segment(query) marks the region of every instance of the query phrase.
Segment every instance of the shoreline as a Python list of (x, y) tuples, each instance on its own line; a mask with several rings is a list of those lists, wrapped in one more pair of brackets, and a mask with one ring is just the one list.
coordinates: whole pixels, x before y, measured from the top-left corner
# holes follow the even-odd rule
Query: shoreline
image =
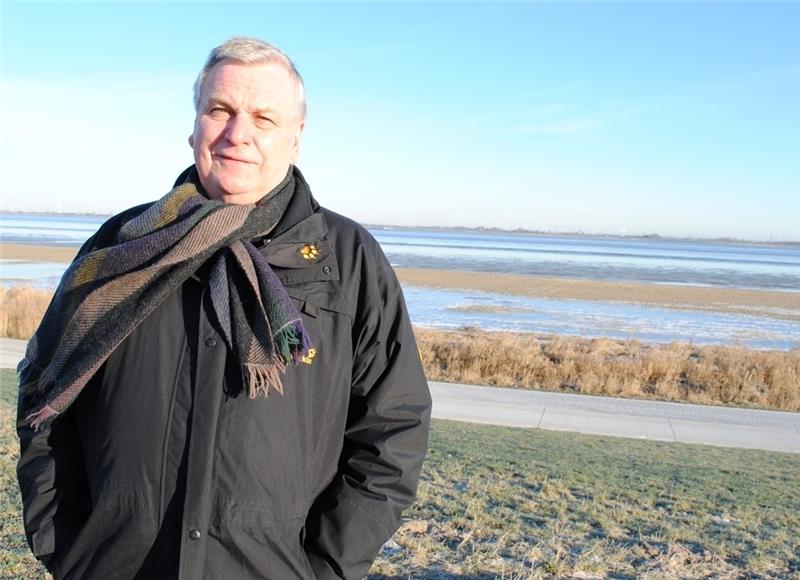
[(49, 262), (68, 263), (72, 261), (80, 248), (79, 246), (56, 246), (29, 244), (20, 244), (8, 242), (0, 242), (0, 259), (10, 259), (39, 262)]
[[(466, 290), (530, 297), (566, 300), (582, 300), (600, 302), (621, 302), (681, 310), (708, 311), (772, 318), (800, 322), (800, 293), (715, 287), (685, 286), (637, 282), (617, 282), (597, 280), (562, 278), (501, 273), (492, 273), (414, 268), (396, 268), (396, 272), (401, 283), (426, 288)], [(0, 242), (0, 258), (42, 262), (70, 262), (78, 251), (78, 247), (66, 247)]]
[(800, 293), (715, 287), (685, 286), (635, 282), (622, 282), (530, 276), (516, 274), (490, 273), (410, 268), (397, 268), (396, 272), (401, 283), (415, 286), (442, 289), (466, 289), (492, 293), (541, 298), (629, 303), (681, 310), (708, 311), (773, 318), (800, 322)]

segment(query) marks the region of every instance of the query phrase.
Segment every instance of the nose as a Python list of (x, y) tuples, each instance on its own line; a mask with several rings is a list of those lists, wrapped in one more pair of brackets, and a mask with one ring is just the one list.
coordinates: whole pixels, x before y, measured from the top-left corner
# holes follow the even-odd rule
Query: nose
[(236, 145), (249, 143), (252, 137), (252, 122), (248, 115), (240, 113), (230, 115), (226, 128), (226, 139), (232, 144)]

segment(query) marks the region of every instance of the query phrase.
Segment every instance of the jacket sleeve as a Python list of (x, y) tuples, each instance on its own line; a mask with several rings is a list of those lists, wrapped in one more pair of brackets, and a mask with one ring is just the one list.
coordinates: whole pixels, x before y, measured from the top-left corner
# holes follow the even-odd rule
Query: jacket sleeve
[[(17, 466), (17, 474), (23, 506), (23, 522), (28, 543), (35, 557), (44, 563), (51, 571), (55, 557), (68, 541), (74, 538), (88, 516), (90, 503), (88, 483), (86, 479), (79, 433), (72, 408), (60, 416), (50, 426), (37, 431), (30, 427), (26, 418), (34, 409), (20, 392), (17, 411), (17, 432), (20, 442), (20, 455)], [(78, 251), (76, 260), (106, 242), (117, 225), (117, 220), (111, 218)]]
[(70, 409), (49, 427), (34, 431), (24, 418), (29, 411), (21, 401), (18, 407), (17, 430), (20, 440), (20, 456), (17, 467), (17, 473), (23, 505), (23, 519), (26, 536), (33, 555), (51, 569), (53, 561), (64, 545), (75, 537), (88, 516), (90, 502), (78, 431)]
[(358, 310), (353, 327), (354, 353), (351, 395), (343, 446), (338, 472), (332, 483), (313, 506), (306, 523), (305, 548), (318, 578), (364, 578), (384, 542), (388, 540), (401, 524), (401, 511), (413, 502), (423, 461), (427, 447), (431, 400), (399, 282), (383, 255), (362, 278)]

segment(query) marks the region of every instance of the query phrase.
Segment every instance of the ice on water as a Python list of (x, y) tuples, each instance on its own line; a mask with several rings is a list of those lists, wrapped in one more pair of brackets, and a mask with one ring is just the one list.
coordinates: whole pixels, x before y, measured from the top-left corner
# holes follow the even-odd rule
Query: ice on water
[(473, 326), (488, 330), (502, 330), (589, 337), (606, 337), (624, 339), (636, 339), (646, 342), (662, 342), (683, 341), (700, 345), (707, 344), (739, 345), (762, 349), (790, 349), (800, 346), (800, 323), (767, 317), (672, 309), (621, 303), (558, 299), (541, 299), (471, 291), (443, 290), (405, 286), (404, 290), (413, 322), (418, 325), (436, 328), (451, 329)]
[[(525, 274), (588, 279), (800, 291), (800, 246), (665, 240), (541, 235), (467, 231), (371, 228), (394, 266)], [(406, 297), (414, 324), (442, 328), (475, 326), (489, 330), (507, 330), (589, 337), (635, 338), (647, 342), (685, 341), (700, 344), (736, 344), (759, 348), (789, 349), (800, 345), (800, 323), (774, 317), (680, 310), (624, 303), (555, 299), (539, 299), (471, 291), (439, 290), (406, 287)], [(0, 240), (7, 242), (79, 246), (107, 219), (101, 216), (76, 216), (0, 214)], [(2, 259), (0, 263), (0, 285), (22, 284), (54, 288), (65, 268), (64, 264)]]

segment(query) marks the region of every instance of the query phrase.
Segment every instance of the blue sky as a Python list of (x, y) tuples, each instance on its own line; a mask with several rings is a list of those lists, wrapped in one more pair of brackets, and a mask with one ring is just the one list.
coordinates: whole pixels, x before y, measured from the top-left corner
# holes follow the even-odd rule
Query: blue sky
[(800, 240), (800, 17), (798, 3), (449, 3), (242, 3), (21, 4), (2, 3), (2, 140), (0, 151), (3, 209), (114, 212), (161, 196), (192, 158), (186, 140), (192, 126), (191, 86), (210, 49), (232, 35), (254, 35), (279, 45), (294, 59), (308, 86), (309, 116), (299, 164), (320, 203), (363, 222), (402, 225), (458, 225), (564, 231), (787, 240)]

